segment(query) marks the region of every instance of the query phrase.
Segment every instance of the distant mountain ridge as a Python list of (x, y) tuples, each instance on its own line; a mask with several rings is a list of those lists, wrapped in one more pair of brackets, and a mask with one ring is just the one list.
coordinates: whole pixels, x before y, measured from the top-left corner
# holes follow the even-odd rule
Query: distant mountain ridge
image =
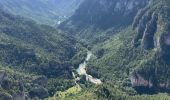
[(41, 23), (51, 25), (56, 25), (58, 21), (62, 21), (71, 16), (77, 8), (79, 5), (83, 0), (0, 0), (0, 5), (3, 6), (4, 10), (7, 11), (16, 15), (20, 15), (25, 17), (33, 19), (38, 22)]

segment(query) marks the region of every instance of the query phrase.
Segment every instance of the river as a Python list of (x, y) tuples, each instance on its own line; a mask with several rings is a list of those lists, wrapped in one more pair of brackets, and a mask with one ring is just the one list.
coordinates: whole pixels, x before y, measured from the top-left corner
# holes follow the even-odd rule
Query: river
[(80, 75), (85, 75), (86, 77), (86, 81), (90, 81), (91, 83), (98, 84), (98, 85), (102, 84), (102, 81), (99, 79), (95, 78), (91, 75), (87, 74), (86, 70), (87, 64), (88, 60), (89, 61), (93, 54), (91, 53), (93, 52), (88, 51), (87, 54), (87, 56), (84, 62), (80, 64), (79, 65), (78, 70), (77, 68), (77, 73)]

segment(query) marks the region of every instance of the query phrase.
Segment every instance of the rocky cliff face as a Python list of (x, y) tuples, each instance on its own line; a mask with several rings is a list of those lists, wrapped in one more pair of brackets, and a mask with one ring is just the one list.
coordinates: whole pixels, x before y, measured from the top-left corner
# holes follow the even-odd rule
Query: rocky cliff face
[(148, 4), (148, 0), (111, 0), (96, 0), (90, 1), (92, 0), (86, 0), (81, 4), (79, 8), (73, 16), (68, 21), (72, 23), (74, 25), (85, 25), (83, 26), (89, 25), (93, 25), (100, 28), (104, 28), (103, 29), (119, 25), (128, 25), (132, 22), (134, 17), (139, 9), (147, 5)]
[(136, 73), (131, 76), (131, 81), (132, 87), (143, 86), (148, 87), (146, 86), (151, 87), (154, 85), (148, 80), (146, 80), (138, 74)]
[(169, 80), (162, 82), (157, 82), (159, 83), (154, 82), (150, 76), (149, 76), (146, 78), (145, 78), (138, 73), (137, 74), (136, 72), (132, 74), (130, 78), (131, 79), (131, 83), (132, 87), (136, 89), (138, 93), (155, 93), (163, 91), (164, 92), (168, 92), (169, 94), (170, 90), (170, 82)]
[(165, 56), (165, 51), (168, 56), (169, 54), (169, 52), (167, 50), (168, 47), (169, 49), (169, 40), (170, 42), (169, 33), (170, 32), (169, 29), (166, 27), (169, 27), (169, 18), (166, 16), (169, 16), (169, 14), (168, 12), (170, 11), (168, 7), (169, 1), (165, 0), (162, 2), (151, 2), (153, 3), (149, 6), (143, 9), (139, 12), (135, 18), (134, 22), (133, 23), (133, 27), (136, 32), (135, 31), (135, 36), (133, 42), (134, 46), (136, 47), (140, 45), (144, 50), (154, 49), (155, 48), (161, 52), (161, 54)]
[(139, 10), (149, 4), (149, 0), (85, 0), (79, 7), (76, 11), (74, 15), (69, 19), (60, 25), (60, 28), (64, 30), (67, 30), (72, 33), (78, 36), (79, 37), (84, 38), (87, 40), (91, 39), (91, 38), (95, 39), (95, 38), (99, 39), (104, 38), (108, 35), (105, 34), (105, 37), (100, 37), (99, 34), (94, 34), (99, 30), (106, 30), (110, 28), (116, 28), (125, 27), (131, 24), (136, 14)]
[(133, 44), (135, 48), (141, 47), (142, 51), (149, 52), (151, 51), (156, 53), (151, 55), (154, 56), (146, 60), (146, 63), (142, 63), (144, 64), (139, 66), (143, 68), (138, 68), (132, 75), (131, 80), (133, 88), (134, 87), (144, 87), (149, 89), (153, 89), (159, 91), (160, 91), (164, 90), (169, 92), (170, 86), (169, 87), (170, 80), (169, 82), (169, 77), (167, 76), (170, 71), (168, 65), (169, 67), (170, 62), (169, 58), (170, 54), (170, 29), (169, 31), (170, 23), (170, 12), (170, 8), (168, 7), (170, 3), (170, 1), (166, 0), (164, 0), (160, 2), (156, 0), (152, 1), (150, 5), (146, 7), (141, 10), (140, 11), (135, 18), (132, 26), (135, 32), (135, 35), (133, 40)]

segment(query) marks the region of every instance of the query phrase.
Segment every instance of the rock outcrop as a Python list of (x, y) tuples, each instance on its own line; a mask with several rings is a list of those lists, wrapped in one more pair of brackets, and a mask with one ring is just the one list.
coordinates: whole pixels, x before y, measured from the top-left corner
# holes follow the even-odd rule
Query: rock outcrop
[(149, 80), (144, 79), (140, 74), (136, 73), (133, 74), (133, 76), (132, 74), (130, 78), (131, 80), (132, 87), (138, 87), (142, 86), (147, 87), (153, 87), (153, 83)]
[[(141, 40), (144, 34), (144, 33), (146, 26), (147, 22), (151, 19), (151, 17), (150, 13), (147, 13), (146, 15), (142, 17), (140, 21), (138, 22), (136, 21), (140, 18), (136, 18), (133, 24), (133, 28), (136, 28), (136, 31), (135, 36), (133, 42), (133, 43), (135, 47), (141, 44)], [(142, 16), (140, 14), (136, 16)], [(135, 25), (138, 23), (138, 26)]]
[(152, 15), (152, 18), (151, 19), (146, 26), (143, 36), (141, 43), (142, 41), (142, 48), (145, 50), (153, 49), (155, 47), (154, 44), (154, 37), (157, 30), (157, 16), (154, 12)]
[(135, 37), (134, 35), (133, 43), (134, 47), (138, 47), (139, 45), (143, 50), (147, 50), (146, 51), (151, 49), (155, 49), (159, 51), (161, 55), (166, 56), (168, 56), (170, 53), (170, 51), (168, 51), (169, 45), (170, 47), (169, 37), (170, 31), (168, 27), (170, 26), (169, 22), (169, 18), (166, 16), (169, 16), (168, 13), (170, 10), (165, 7), (168, 6), (169, 2), (168, 0), (164, 0), (163, 2), (156, 2), (156, 1), (151, 3), (150, 6), (148, 6), (144, 8), (137, 14), (135, 18), (132, 26), (135, 32)]
[[(170, 58), (169, 60), (170, 54), (170, 26), (170, 21), (169, 14), (170, 10), (168, 7), (170, 3), (169, 0), (164, 0), (160, 2), (156, 0), (151, 2), (151, 4), (143, 9), (137, 14), (135, 18), (132, 26), (135, 33), (134, 36), (132, 44), (133, 43), (134, 48), (140, 47), (143, 52), (145, 50), (144, 55), (148, 53), (148, 54), (153, 56), (147, 59), (147, 57), (142, 64), (139, 64), (135, 70), (130, 78), (131, 78), (131, 83), (134, 88), (141, 91), (142, 89), (142, 93), (145, 93), (151, 89), (150, 93), (163, 91), (164, 92), (170, 92), (170, 85), (169, 75), (170, 71), (168, 66), (170, 66)], [(152, 55), (150, 52), (148, 51), (152, 51)]]
[[(133, 25), (133, 29), (134, 27), (136, 32), (135, 35), (133, 42), (133, 45), (136, 47), (140, 45), (141, 45), (142, 49), (147, 50), (149, 50), (154, 48), (157, 46), (153, 43), (155, 43), (154, 36), (156, 35), (157, 29), (157, 22), (158, 18), (156, 13), (154, 12), (150, 13), (152, 12), (148, 12), (137, 22), (135, 22), (137, 21), (136, 19), (134, 23)], [(139, 24), (136, 26), (135, 26), (136, 24), (137, 23)], [(142, 14), (137, 15), (139, 16), (139, 15), (141, 16)], [(142, 13), (144, 12), (139, 12)]]
[[(166, 92), (170, 93), (170, 80), (165, 81), (163, 82), (159, 82), (156, 80), (152, 80), (151, 76), (148, 76), (147, 79), (143, 77), (143, 76), (136, 72), (134, 72), (131, 76), (130, 78), (132, 87), (136, 89), (138, 91), (136, 92), (143, 93), (155, 93), (160, 92), (164, 91), (162, 92)], [(156, 81), (158, 82), (153, 82)]]

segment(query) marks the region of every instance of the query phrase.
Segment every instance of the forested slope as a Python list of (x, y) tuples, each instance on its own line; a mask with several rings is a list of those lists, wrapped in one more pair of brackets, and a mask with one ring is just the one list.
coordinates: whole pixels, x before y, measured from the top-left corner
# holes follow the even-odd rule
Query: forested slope
[(25, 97), (31, 98), (35, 97), (42, 98), (48, 97), (49, 95), (53, 95), (56, 91), (63, 90), (75, 84), (72, 80), (72, 76), (71, 71), (72, 73), (73, 68), (71, 60), (81, 49), (81, 45), (72, 37), (49, 26), (40, 25), (31, 20), (27, 19), (7, 13), (0, 9), (0, 71), (0, 82), (1, 86), (0, 99), (5, 100), (9, 100), (3, 98), (7, 98), (17, 100), (19, 100), (15, 98), (27, 98)]

